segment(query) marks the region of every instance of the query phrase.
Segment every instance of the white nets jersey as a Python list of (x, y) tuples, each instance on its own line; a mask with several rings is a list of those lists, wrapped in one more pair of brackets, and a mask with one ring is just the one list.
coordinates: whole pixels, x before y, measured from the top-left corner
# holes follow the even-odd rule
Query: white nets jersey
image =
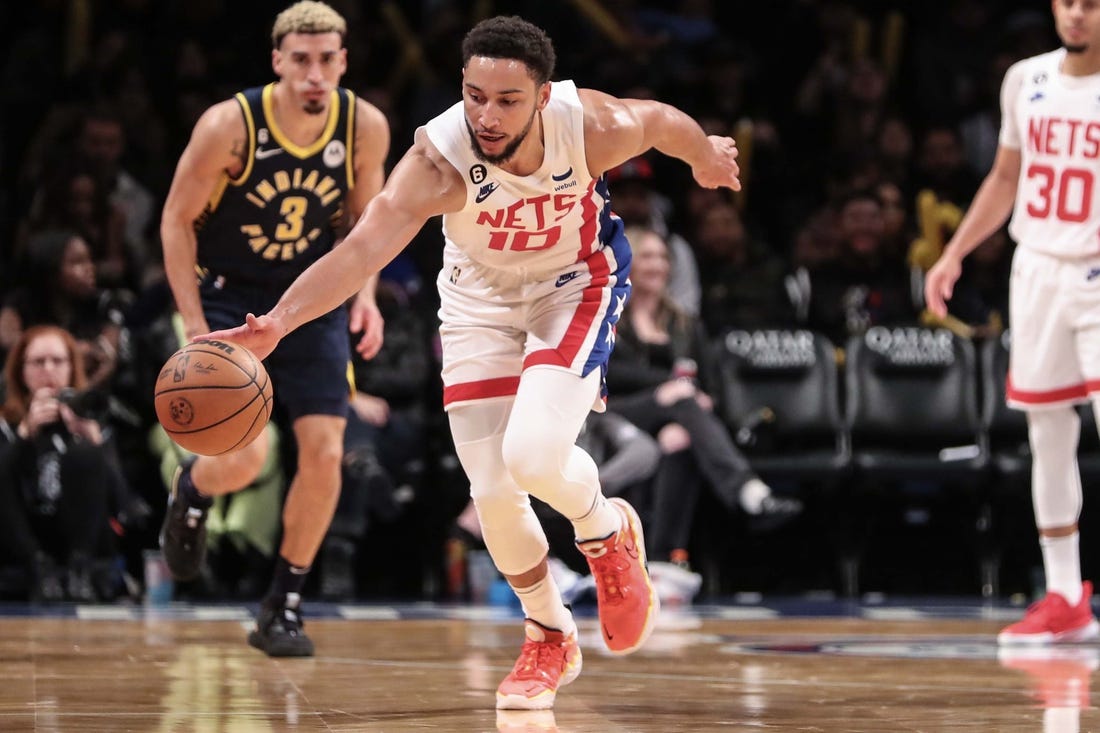
[(584, 260), (600, 249), (611, 228), (608, 189), (603, 179), (593, 179), (588, 170), (585, 152), (582, 106), (574, 83), (570, 81), (552, 82), (550, 101), (541, 114), (546, 150), (541, 168), (529, 176), (518, 176), (480, 161), (474, 154), (462, 103), (457, 103), (425, 126), (430, 140), (465, 179), (467, 192), (466, 205), (461, 211), (444, 215), (442, 226), (447, 249), (457, 249), (474, 262), (501, 270), (534, 274), (552, 272)]
[(1066, 54), (1064, 48), (1017, 62), (1006, 74), (1001, 93), (1002, 119), (1000, 142), (1004, 147), (1019, 150), (1022, 156), (1020, 179), (1009, 231), (1019, 245), (1064, 259), (1078, 259), (1100, 255), (1100, 150), (1100, 75), (1073, 77), (1061, 73), (1060, 68)]

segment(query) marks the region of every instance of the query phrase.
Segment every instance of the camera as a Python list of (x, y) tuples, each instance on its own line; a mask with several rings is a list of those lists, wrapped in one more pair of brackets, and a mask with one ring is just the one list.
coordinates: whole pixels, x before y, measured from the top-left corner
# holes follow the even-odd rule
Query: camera
[(71, 388), (62, 388), (57, 395), (58, 401), (68, 406), (78, 417), (102, 421), (107, 417), (110, 409), (109, 397), (107, 393), (97, 390), (78, 391)]

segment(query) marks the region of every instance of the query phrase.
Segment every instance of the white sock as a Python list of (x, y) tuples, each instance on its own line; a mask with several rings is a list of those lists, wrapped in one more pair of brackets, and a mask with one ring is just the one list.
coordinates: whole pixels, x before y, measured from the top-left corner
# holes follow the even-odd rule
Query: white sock
[(593, 505), (587, 514), (581, 518), (572, 520), (576, 539), (585, 541), (605, 538), (622, 529), (622, 514), (600, 493), (596, 494)]
[(1048, 592), (1056, 592), (1063, 596), (1070, 606), (1075, 606), (1081, 601), (1082, 589), (1079, 549), (1079, 533), (1075, 531), (1069, 535), (1061, 537), (1040, 536), (1040, 543), (1046, 577), (1046, 587)]
[(745, 482), (741, 487), (739, 498), (742, 509), (749, 514), (756, 514), (760, 513), (764, 499), (771, 495), (771, 488), (759, 478), (754, 477)]
[(571, 613), (564, 605), (557, 585), (549, 571), (544, 578), (531, 586), (523, 588), (513, 588), (522, 605), (525, 616), (548, 628), (563, 631), (567, 636), (576, 632), (576, 626)]

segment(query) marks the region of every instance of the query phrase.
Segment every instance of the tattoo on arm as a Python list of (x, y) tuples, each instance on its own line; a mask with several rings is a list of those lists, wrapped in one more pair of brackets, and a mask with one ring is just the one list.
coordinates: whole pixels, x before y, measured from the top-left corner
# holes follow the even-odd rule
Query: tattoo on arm
[(243, 139), (235, 139), (232, 144), (230, 153), (238, 160), (242, 166), (246, 164), (247, 160), (247, 142)]

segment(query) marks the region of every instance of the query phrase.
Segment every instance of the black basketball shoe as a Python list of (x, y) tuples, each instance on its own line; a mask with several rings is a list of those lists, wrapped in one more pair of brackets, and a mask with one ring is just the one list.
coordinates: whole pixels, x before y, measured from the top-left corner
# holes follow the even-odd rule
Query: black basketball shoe
[(197, 505), (193, 500), (195, 493), (191, 477), (191, 467), (195, 459), (191, 458), (180, 465), (173, 478), (164, 520), (160, 536), (160, 543), (166, 563), (174, 579), (182, 582), (192, 580), (200, 575), (206, 551), (206, 520), (211, 501), (207, 500), (205, 506)]
[(248, 634), (248, 643), (271, 657), (306, 657), (314, 655), (314, 647), (312, 642), (303, 630), (303, 623), (300, 611), (300, 596), (296, 593), (290, 593), (283, 596), (266, 598), (263, 602), (256, 620), (256, 628)]

